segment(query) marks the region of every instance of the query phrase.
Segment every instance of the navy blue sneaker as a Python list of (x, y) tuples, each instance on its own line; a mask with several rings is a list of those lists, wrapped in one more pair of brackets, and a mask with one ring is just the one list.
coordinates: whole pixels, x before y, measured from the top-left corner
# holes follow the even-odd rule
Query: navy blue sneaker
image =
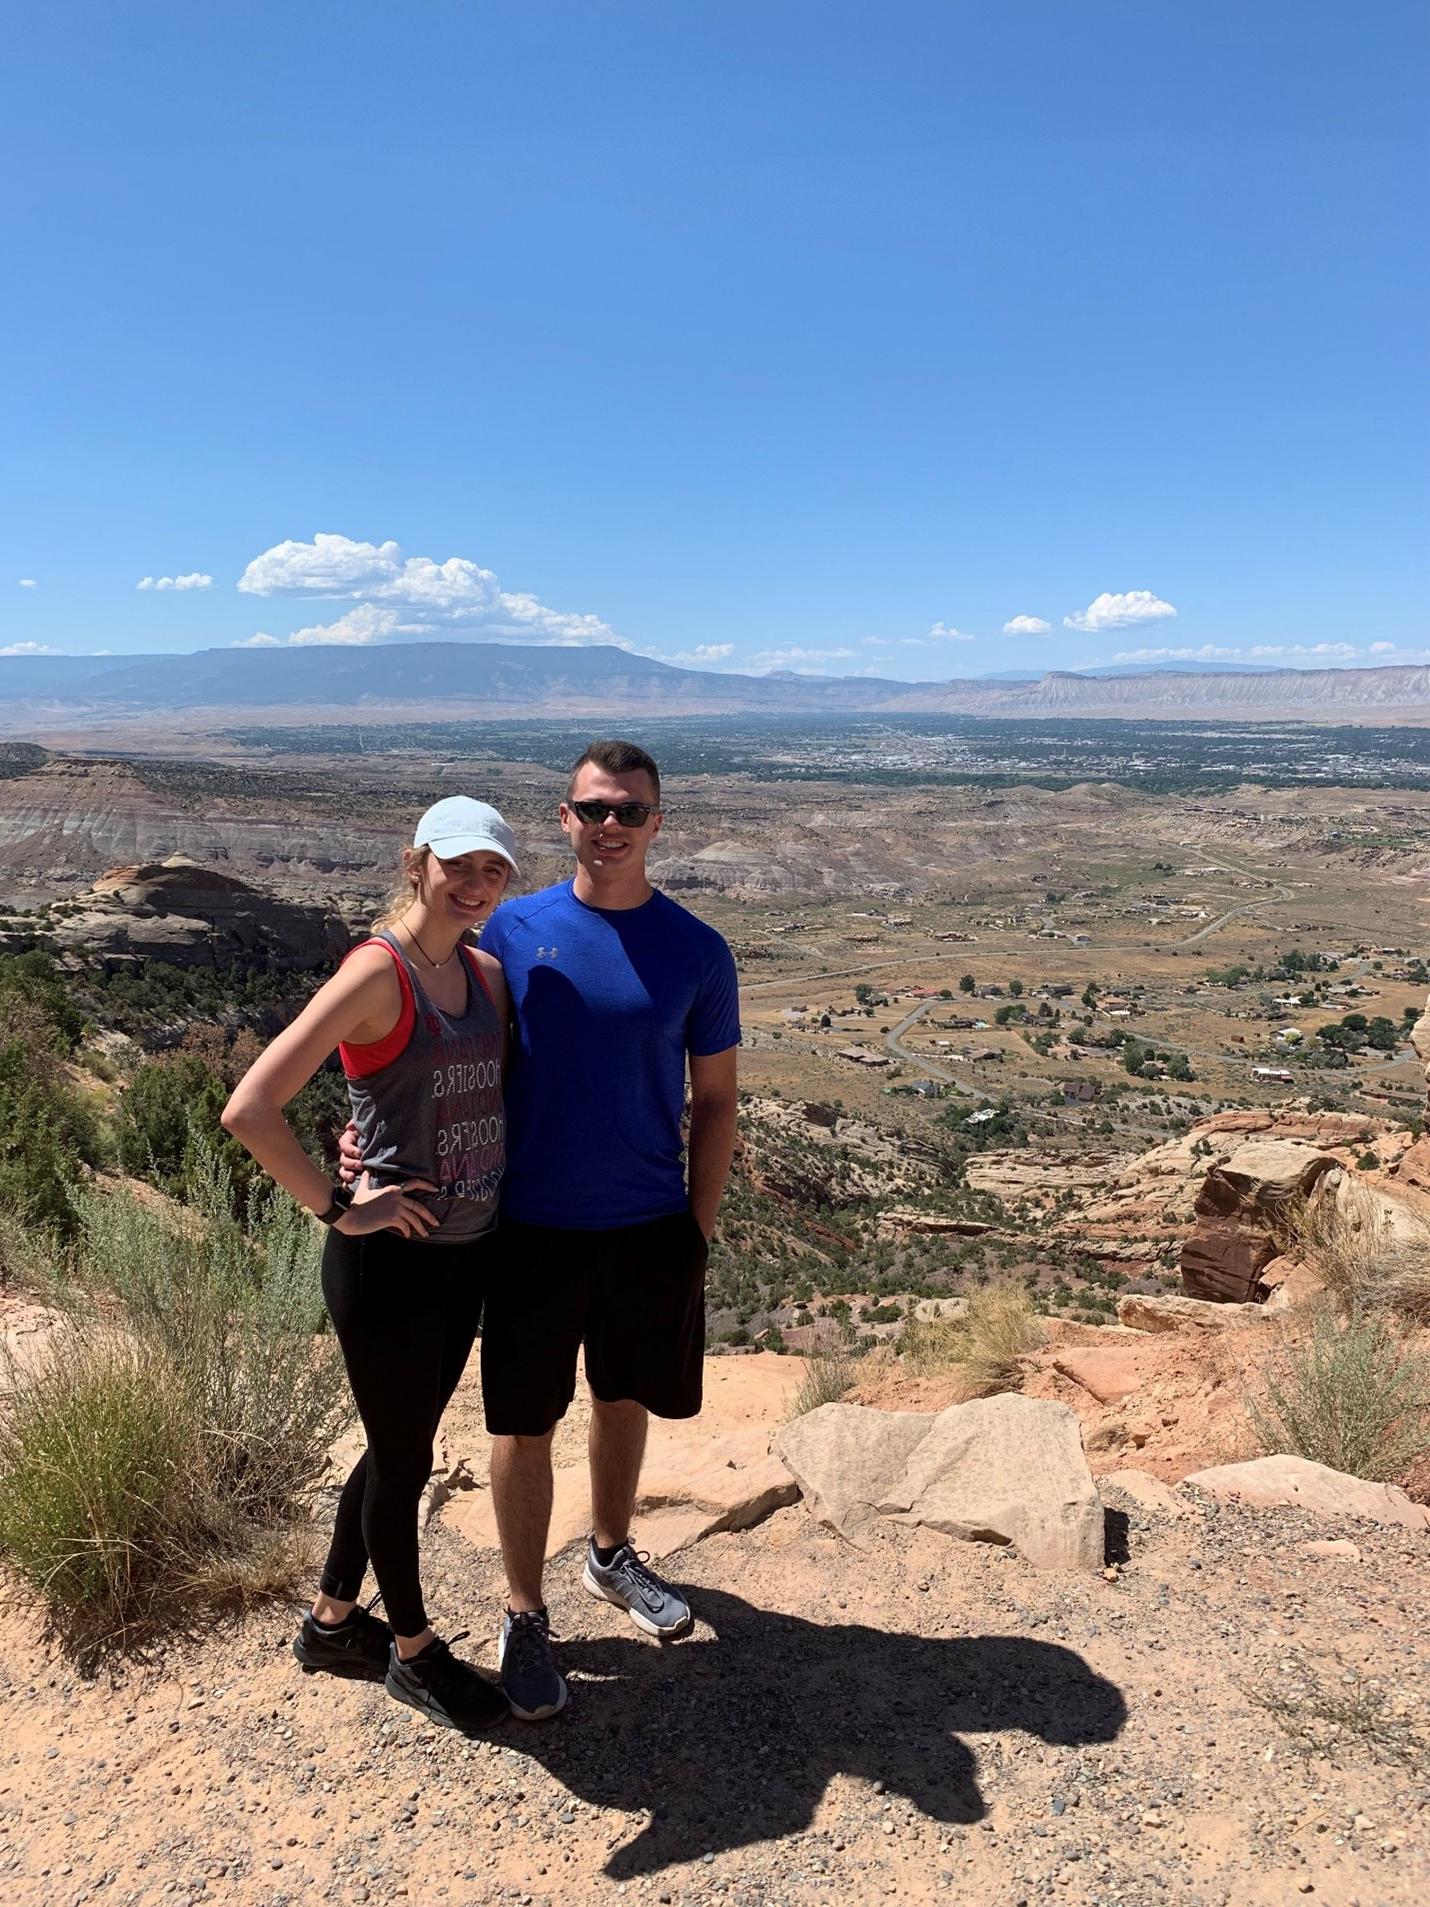
[(558, 1713), (567, 1702), (567, 1685), (555, 1667), (550, 1640), (549, 1620), (545, 1609), (538, 1611), (506, 1612), (497, 1644), (502, 1688), (513, 1714), (524, 1721), (544, 1720)]

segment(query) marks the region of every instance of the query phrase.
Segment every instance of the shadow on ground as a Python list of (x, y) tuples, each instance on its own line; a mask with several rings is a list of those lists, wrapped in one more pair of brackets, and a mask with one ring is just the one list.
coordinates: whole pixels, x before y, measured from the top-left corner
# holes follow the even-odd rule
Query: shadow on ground
[(572, 1724), (503, 1730), (503, 1745), (528, 1754), (578, 1797), (608, 1808), (657, 1811), (635, 1840), (613, 1851), (604, 1870), (614, 1879), (628, 1879), (702, 1856), (806, 1830), (829, 1780), (839, 1772), (884, 1782), (936, 1821), (968, 1824), (985, 1815), (974, 1751), (959, 1737), (1020, 1729), (1047, 1743), (1073, 1746), (1111, 1741), (1127, 1716), (1122, 1694), (1067, 1647), (1015, 1637), (922, 1638), (852, 1625), (826, 1625), (761, 1611), (729, 1593), (706, 1589), (698, 1594), (698, 1616), (715, 1631), (663, 1649), (632, 1636), (562, 1643), (560, 1665), (574, 1676)]

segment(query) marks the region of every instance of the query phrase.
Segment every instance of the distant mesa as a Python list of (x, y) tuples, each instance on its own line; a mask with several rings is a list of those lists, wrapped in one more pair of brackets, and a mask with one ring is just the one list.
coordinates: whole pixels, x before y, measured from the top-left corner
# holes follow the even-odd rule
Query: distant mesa
[(963, 713), (992, 716), (1120, 716), (1176, 720), (1202, 712), (1255, 721), (1288, 714), (1340, 723), (1357, 715), (1430, 721), (1430, 665), (1345, 669), (1151, 673), (1103, 676), (1056, 670), (1030, 681), (977, 678), (914, 682), (864, 677), (754, 676), (682, 668), (603, 645), (572, 649), (489, 643), (414, 643), (344, 648), (338, 671), (331, 648), (215, 649), (185, 656), (15, 657), (0, 658), (0, 715), (12, 732), (69, 726), (88, 718), (143, 718), (152, 726), (198, 710), (210, 722), (289, 709), (334, 720), (360, 713), (366, 718), (478, 719), (513, 715), (719, 714)]
[(109, 870), (75, 901), (54, 903), (40, 916), (0, 926), (0, 952), (19, 951), (39, 937), (62, 953), (79, 953), (102, 962), (111, 971), (153, 960), (181, 967), (223, 967), (236, 964), (276, 972), (330, 967), (352, 944), (347, 924), (328, 911), (263, 893), (234, 876), (205, 867), (179, 854), (165, 860)]

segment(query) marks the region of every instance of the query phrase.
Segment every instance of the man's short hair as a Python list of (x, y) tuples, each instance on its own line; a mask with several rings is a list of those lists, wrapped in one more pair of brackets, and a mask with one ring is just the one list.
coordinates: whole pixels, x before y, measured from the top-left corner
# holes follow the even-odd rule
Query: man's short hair
[(637, 770), (645, 772), (652, 780), (657, 806), (660, 800), (660, 774), (656, 763), (649, 753), (635, 743), (618, 739), (600, 739), (592, 741), (571, 768), (566, 797), (569, 802), (579, 772), (586, 765), (597, 766), (615, 777)]

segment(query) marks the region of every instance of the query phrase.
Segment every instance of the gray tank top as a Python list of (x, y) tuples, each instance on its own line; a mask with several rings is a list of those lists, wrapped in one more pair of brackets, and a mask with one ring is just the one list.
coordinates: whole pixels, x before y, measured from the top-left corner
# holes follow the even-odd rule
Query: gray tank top
[(493, 1227), (505, 1157), (505, 1127), (501, 1072), (503, 1024), (470, 948), (460, 949), (468, 986), (465, 1009), (451, 1016), (430, 999), (394, 936), (382, 930), (372, 938), (392, 952), (402, 995), (402, 1011), (391, 1035), (374, 1045), (342, 1045), (339, 1050), (365, 1165), (380, 1185), (421, 1177), (442, 1188), (437, 1194), (415, 1194), (441, 1221), (422, 1242), (448, 1244), (477, 1238)]

